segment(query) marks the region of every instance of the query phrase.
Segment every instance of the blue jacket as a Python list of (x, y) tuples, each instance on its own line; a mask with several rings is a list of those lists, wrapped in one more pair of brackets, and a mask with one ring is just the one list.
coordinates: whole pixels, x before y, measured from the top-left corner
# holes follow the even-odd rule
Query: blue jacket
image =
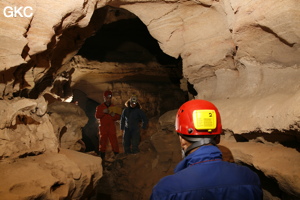
[(153, 189), (150, 200), (229, 200), (258, 200), (262, 199), (262, 192), (258, 175), (252, 171), (247, 167), (228, 162), (222, 161), (222, 154), (216, 146), (210, 145), (207, 146), (203, 146), (187, 156), (186, 158), (179, 163), (175, 169), (175, 174), (163, 177)]
[(142, 121), (142, 128), (145, 130), (148, 124), (148, 119), (145, 114), (141, 109), (137, 107), (135, 108), (128, 107), (124, 109), (121, 116), (120, 129), (123, 130), (126, 128), (128, 129), (135, 130), (139, 130), (140, 124)]

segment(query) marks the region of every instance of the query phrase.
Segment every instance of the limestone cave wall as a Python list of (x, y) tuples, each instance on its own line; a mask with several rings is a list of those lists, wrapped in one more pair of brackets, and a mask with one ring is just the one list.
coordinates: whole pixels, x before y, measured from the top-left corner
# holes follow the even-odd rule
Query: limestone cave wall
[[(277, 1), (265, 0), (252, 1), (248, 0), (149, 1), (53, 0), (39, 1), (35, 0), (6, 0), (0, 2), (1, 17), (0, 22), (0, 105), (1, 109), (0, 148), (1, 168), (8, 173), (2, 173), (0, 195), (9, 198), (83, 198), (96, 184), (102, 175), (101, 158), (66, 149), (78, 150), (75, 144), (80, 137), (80, 132), (67, 126), (75, 126), (73, 121), (59, 120), (60, 126), (56, 125), (49, 111), (54, 102), (63, 102), (72, 96), (75, 89), (81, 91), (90, 99), (98, 103), (102, 101), (101, 93), (107, 89), (113, 89), (115, 93), (115, 101), (121, 105), (133, 92), (141, 96), (148, 114), (152, 117), (154, 129), (149, 133), (143, 150), (152, 160), (143, 172), (148, 173), (158, 171), (160, 176), (168, 174), (178, 158), (161, 149), (161, 142), (170, 142), (174, 135), (171, 130), (157, 126), (158, 117), (177, 107), (179, 103), (190, 98), (199, 98), (212, 101), (220, 110), (224, 130), (223, 143), (232, 153), (234, 160), (252, 167), (265, 179), (264, 199), (300, 199), (299, 176), (299, 124), (300, 108), (298, 104), (300, 96), (299, 90), (300, 42), (300, 2), (296, 0)], [(86, 40), (94, 35), (104, 26), (118, 21), (137, 18), (141, 20), (164, 53), (180, 62), (176, 62), (177, 67), (169, 68), (165, 63), (161, 63), (149, 49), (130, 43), (124, 43), (118, 49), (118, 54), (108, 52), (102, 61), (89, 60), (79, 53)], [(138, 187), (122, 190), (127, 198), (145, 199), (155, 182), (146, 183), (138, 179), (146, 192), (141, 194)], [(30, 7), (30, 16), (18, 14), (13, 17), (5, 16), (6, 6), (18, 8)], [(180, 77), (171, 73), (177, 70), (182, 67), (181, 85), (172, 83), (171, 77)], [(64, 133), (76, 134), (75, 138), (67, 138), (61, 147), (60, 137)], [(88, 122), (87, 118), (71, 104), (70, 108), (74, 115), (83, 115), (82, 120)], [(118, 161), (129, 165), (136, 163), (143, 166), (143, 162), (132, 157), (132, 163)], [(187, 85), (192, 85), (196, 93), (187, 95), (188, 89)], [(25, 176), (34, 173), (47, 175), (37, 180), (35, 176)], [(120, 54), (125, 52), (128, 59), (120, 61)], [(31, 183), (42, 183), (29, 190)], [(20, 168), (22, 176), (12, 173)], [(159, 142), (159, 134), (163, 134), (165, 140)], [(144, 59), (127, 62), (135, 57)]]

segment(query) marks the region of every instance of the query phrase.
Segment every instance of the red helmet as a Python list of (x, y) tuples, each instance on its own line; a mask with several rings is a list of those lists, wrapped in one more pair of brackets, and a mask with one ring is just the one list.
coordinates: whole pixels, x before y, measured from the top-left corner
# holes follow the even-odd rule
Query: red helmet
[(112, 92), (108, 90), (103, 93), (104, 98), (108, 97), (112, 97)]
[(222, 130), (221, 118), (218, 110), (215, 105), (208, 101), (204, 100), (190, 100), (182, 105), (179, 109), (176, 115), (175, 130), (180, 134), (184, 136), (206, 136), (217, 135), (221, 134)]

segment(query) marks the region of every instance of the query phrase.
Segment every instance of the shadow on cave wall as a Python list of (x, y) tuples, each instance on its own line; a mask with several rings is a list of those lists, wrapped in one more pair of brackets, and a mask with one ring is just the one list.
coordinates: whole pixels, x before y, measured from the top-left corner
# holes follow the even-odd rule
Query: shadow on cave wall
[(88, 117), (88, 121), (86, 125), (82, 128), (82, 139), (85, 144), (86, 147), (85, 152), (94, 152), (98, 154), (99, 153), (98, 146), (98, 140), (99, 142), (98, 135), (98, 123), (95, 117), (95, 112), (96, 108), (99, 104), (99, 103), (93, 100), (88, 98), (85, 93), (79, 90), (75, 89), (74, 91), (73, 89), (73, 102), (78, 101), (78, 106), (85, 111), (86, 116)]
[(264, 141), (275, 143), (278, 143), (284, 146), (289, 148), (293, 148), (300, 152), (300, 136), (299, 131), (295, 130), (288, 130), (282, 131), (276, 130), (272, 130), (271, 133), (265, 133), (261, 131), (254, 131), (247, 133), (238, 134), (234, 134), (234, 136), (237, 142), (247, 142), (250, 140), (255, 140), (258, 142), (264, 143)]

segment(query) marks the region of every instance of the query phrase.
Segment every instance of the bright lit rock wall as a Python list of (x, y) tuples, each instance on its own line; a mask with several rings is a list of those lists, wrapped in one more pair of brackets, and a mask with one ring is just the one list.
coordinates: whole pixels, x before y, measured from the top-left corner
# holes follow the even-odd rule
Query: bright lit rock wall
[[(300, 96), (298, 88), (299, 82), (300, 48), (300, 31), (299, 27), (300, 19), (300, 2), (296, 0), (280, 1), (230, 1), (203, 1), (179, 3), (161, 2), (156, 4), (147, 3), (122, 6), (136, 14), (147, 26), (150, 32), (158, 41), (162, 49), (167, 53), (175, 57), (181, 56), (183, 60), (183, 74), (198, 92), (197, 98), (211, 100), (220, 108), (223, 118), (223, 126), (236, 132), (247, 132), (259, 129), (266, 131), (270, 129), (289, 129), (291, 125), (297, 129), (300, 112), (297, 103)], [(156, 11), (154, 16), (152, 12), (146, 12), (150, 9)]]
[[(140, 18), (148, 28), (153, 37), (157, 39), (162, 51), (174, 57), (181, 57), (183, 61), (183, 72), (188, 81), (193, 84), (199, 95), (196, 97), (214, 101), (220, 108), (223, 114), (224, 126), (237, 132), (251, 131), (258, 128), (263, 130), (274, 129), (285, 129), (292, 125), (297, 124), (299, 111), (293, 106), (298, 98), (297, 89), (300, 57), (299, 42), (300, 4), (298, 0), (276, 1), (242, 1), (234, 0), (213, 1), (165, 2), (147, 2), (131, 4), (131, 1), (121, 1), (117, 5), (113, 2), (72, 0), (62, 3), (58, 1), (41, 2), (33, 1), (6, 1), (0, 2), (0, 9), (4, 10), (5, 6), (31, 6), (33, 15), (29, 18), (13, 17), (8, 18), (3, 16), (0, 18), (1, 58), (2, 80), (0, 84), (2, 98), (11, 98), (13, 94), (22, 91), (23, 96), (37, 97), (51, 85), (44, 83), (55, 79), (55, 75), (70, 69), (61, 66), (74, 56), (86, 38), (92, 35), (102, 23), (106, 23), (105, 16), (106, 9), (93, 11), (105, 5), (119, 6), (130, 11)], [(280, 124), (269, 121), (281, 112)], [(244, 127), (240, 127), (249, 117), (252, 121)], [(287, 105), (280, 111), (276, 109), (282, 105)], [(228, 116), (236, 116), (236, 123)], [(247, 109), (241, 107), (247, 103)], [(295, 110), (292, 114), (289, 109)], [(288, 99), (288, 102), (281, 102)], [(106, 14), (111, 17), (114, 15)]]
[(10, 101), (6, 101), (4, 100), (0, 101), (1, 112), (0, 145), (0, 156), (1, 160), (3, 159), (12, 158), (25, 157), (29, 155), (38, 155), (43, 153), (58, 152), (58, 141), (56, 136), (52, 125), (49, 120), (49, 117), (45, 114), (47, 110), (47, 105), (46, 101), (42, 98), (35, 100), (28, 99), (22, 98), (16, 98)]
[[(242, 133), (256, 130), (269, 131), (273, 129), (284, 130), (288, 129), (298, 131), (300, 110), (298, 104), (300, 96), (299, 92), (300, 40), (300, 2), (296, 0), (277, 1), (267, 0), (252, 1), (248, 0), (206, 0), (180, 2), (176, 1), (120, 1), (116, 2), (88, 0), (47, 0), (43, 1), (33, 0), (24, 1), (18, 0), (6, 0), (0, 2), (0, 10), (4, 11), (5, 6), (31, 6), (33, 15), (29, 17), (5, 17), (2, 11), (0, 19), (0, 95), (2, 108), (1, 125), (1, 144), (17, 152), (2, 147), (1, 154), (5, 158), (23, 155), (33, 155), (36, 149), (43, 154), (46, 150), (54, 151), (58, 143), (46, 144), (47, 140), (55, 141), (53, 127), (49, 127), (48, 132), (37, 129), (36, 122), (42, 127), (50, 125), (47, 121), (43, 121), (48, 115), (38, 115), (39, 107), (36, 101), (46, 94), (52, 94), (54, 98), (63, 99), (69, 96), (66, 87), (60, 88), (60, 83), (69, 84), (72, 71), (66, 63), (76, 54), (86, 38), (90, 37), (105, 21), (106, 10), (103, 6), (108, 5), (125, 8), (133, 13), (143, 21), (164, 52), (174, 57), (181, 57), (183, 61), (183, 75), (194, 87), (198, 93), (197, 97), (213, 101), (219, 108), (222, 116), (223, 128), (231, 130), (235, 133)], [(232, 149), (237, 158), (247, 163), (258, 155), (245, 156), (244, 146), (237, 146), (237, 149)], [(75, 189), (73, 182), (60, 176), (52, 181), (49, 191), (57, 191), (63, 180), (71, 184), (69, 188)], [(10, 130), (14, 135), (10, 138), (24, 138), (21, 145), (6, 142)], [(298, 183), (300, 177), (296, 175), (278, 179), (282, 184), (289, 181)], [(280, 187), (292, 196), (299, 197), (299, 188)], [(17, 185), (0, 191), (1, 195), (7, 191), (15, 191), (20, 194)], [(17, 101), (24, 102), (20, 97), (36, 100), (25, 100), (28, 107), (20, 106)], [(70, 197), (69, 190), (65, 188), (59, 197)], [(20, 134), (22, 130), (31, 134), (29, 138)], [(19, 107), (10, 112), (9, 105), (18, 105)], [(12, 118), (3, 118), (7, 113), (13, 113)], [(79, 178), (74, 170), (74, 179)], [(99, 170), (98, 166), (93, 168), (94, 172)], [(21, 118), (25, 112), (27, 118)], [(22, 123), (15, 123), (19, 118)], [(95, 159), (91, 166), (99, 160)], [(79, 197), (83, 192), (76, 193)], [(65, 175), (69, 170), (63, 170)], [(279, 160), (284, 154), (275, 159)], [(292, 165), (299, 165), (298, 161)], [(32, 195), (27, 193), (23, 197)], [(259, 163), (256, 168), (260, 169)]]

